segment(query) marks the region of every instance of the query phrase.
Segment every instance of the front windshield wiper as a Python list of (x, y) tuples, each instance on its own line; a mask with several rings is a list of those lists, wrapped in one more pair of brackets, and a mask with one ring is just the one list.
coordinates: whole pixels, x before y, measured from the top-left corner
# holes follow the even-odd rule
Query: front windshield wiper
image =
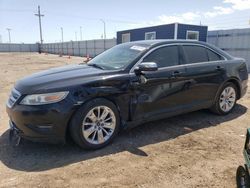
[(104, 67), (101, 66), (97, 64), (93, 63), (89, 64), (86, 65), (90, 66), (104, 70)]

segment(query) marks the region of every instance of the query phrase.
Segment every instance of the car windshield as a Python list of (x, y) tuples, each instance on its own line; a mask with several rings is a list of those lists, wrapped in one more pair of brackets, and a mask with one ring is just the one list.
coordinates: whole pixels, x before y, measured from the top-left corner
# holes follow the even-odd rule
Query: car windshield
[(109, 70), (115, 70), (122, 69), (126, 67), (142, 53), (149, 47), (145, 45), (127, 44), (120, 44), (122, 45), (118, 45), (102, 53), (91, 60), (88, 64), (90, 66), (91, 66), (102, 69)]

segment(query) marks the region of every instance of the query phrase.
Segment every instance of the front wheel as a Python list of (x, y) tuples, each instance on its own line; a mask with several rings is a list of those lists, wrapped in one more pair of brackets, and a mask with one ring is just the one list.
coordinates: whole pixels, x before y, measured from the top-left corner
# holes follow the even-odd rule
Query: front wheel
[(89, 102), (77, 111), (72, 120), (70, 127), (70, 132), (72, 137), (76, 144), (83, 148), (88, 149), (97, 149), (105, 146), (111, 142), (117, 134), (120, 126), (120, 121), (119, 114), (115, 105), (111, 102), (107, 100), (103, 99), (95, 99)]
[(217, 98), (216, 99), (214, 104), (211, 110), (217, 114), (221, 115), (225, 115), (231, 112), (233, 109), (236, 103), (237, 97), (237, 90), (236, 86), (232, 83), (226, 83), (222, 88)]

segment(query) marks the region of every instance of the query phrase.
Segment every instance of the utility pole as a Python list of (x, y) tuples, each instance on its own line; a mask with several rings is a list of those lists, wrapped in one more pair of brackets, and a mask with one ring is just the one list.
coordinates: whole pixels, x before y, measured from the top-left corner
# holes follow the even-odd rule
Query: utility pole
[(10, 28), (6, 28), (8, 32), (9, 39), (9, 43), (11, 43), (11, 34), (10, 33), (11, 29)]
[(38, 6), (38, 14), (35, 14), (35, 16), (38, 16), (39, 20), (40, 36), (40, 41), (42, 45), (43, 42), (42, 31), (41, 18), (41, 17), (45, 16), (44, 15), (40, 13), (40, 6)]
[(63, 44), (63, 28), (61, 26), (61, 40)]
[(80, 39), (82, 42), (82, 26), (80, 26)]
[(104, 20), (102, 19), (99, 20), (103, 23), (104, 27), (104, 39), (106, 39), (106, 24)]

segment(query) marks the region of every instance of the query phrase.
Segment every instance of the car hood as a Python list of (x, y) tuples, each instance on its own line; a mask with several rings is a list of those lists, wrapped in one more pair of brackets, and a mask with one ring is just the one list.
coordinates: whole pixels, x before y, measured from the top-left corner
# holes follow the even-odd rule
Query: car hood
[(23, 94), (38, 93), (47, 92), (52, 90), (61, 89), (65, 89), (76, 85), (83, 84), (87, 82), (94, 81), (101, 78), (104, 79), (106, 75), (115, 74), (116, 71), (109, 71), (96, 68), (87, 65), (83, 65), (79, 64), (80, 65), (70, 65), (57, 68), (53, 68), (48, 70), (36, 73), (26, 77), (18, 81), (15, 86), (16, 89)]

